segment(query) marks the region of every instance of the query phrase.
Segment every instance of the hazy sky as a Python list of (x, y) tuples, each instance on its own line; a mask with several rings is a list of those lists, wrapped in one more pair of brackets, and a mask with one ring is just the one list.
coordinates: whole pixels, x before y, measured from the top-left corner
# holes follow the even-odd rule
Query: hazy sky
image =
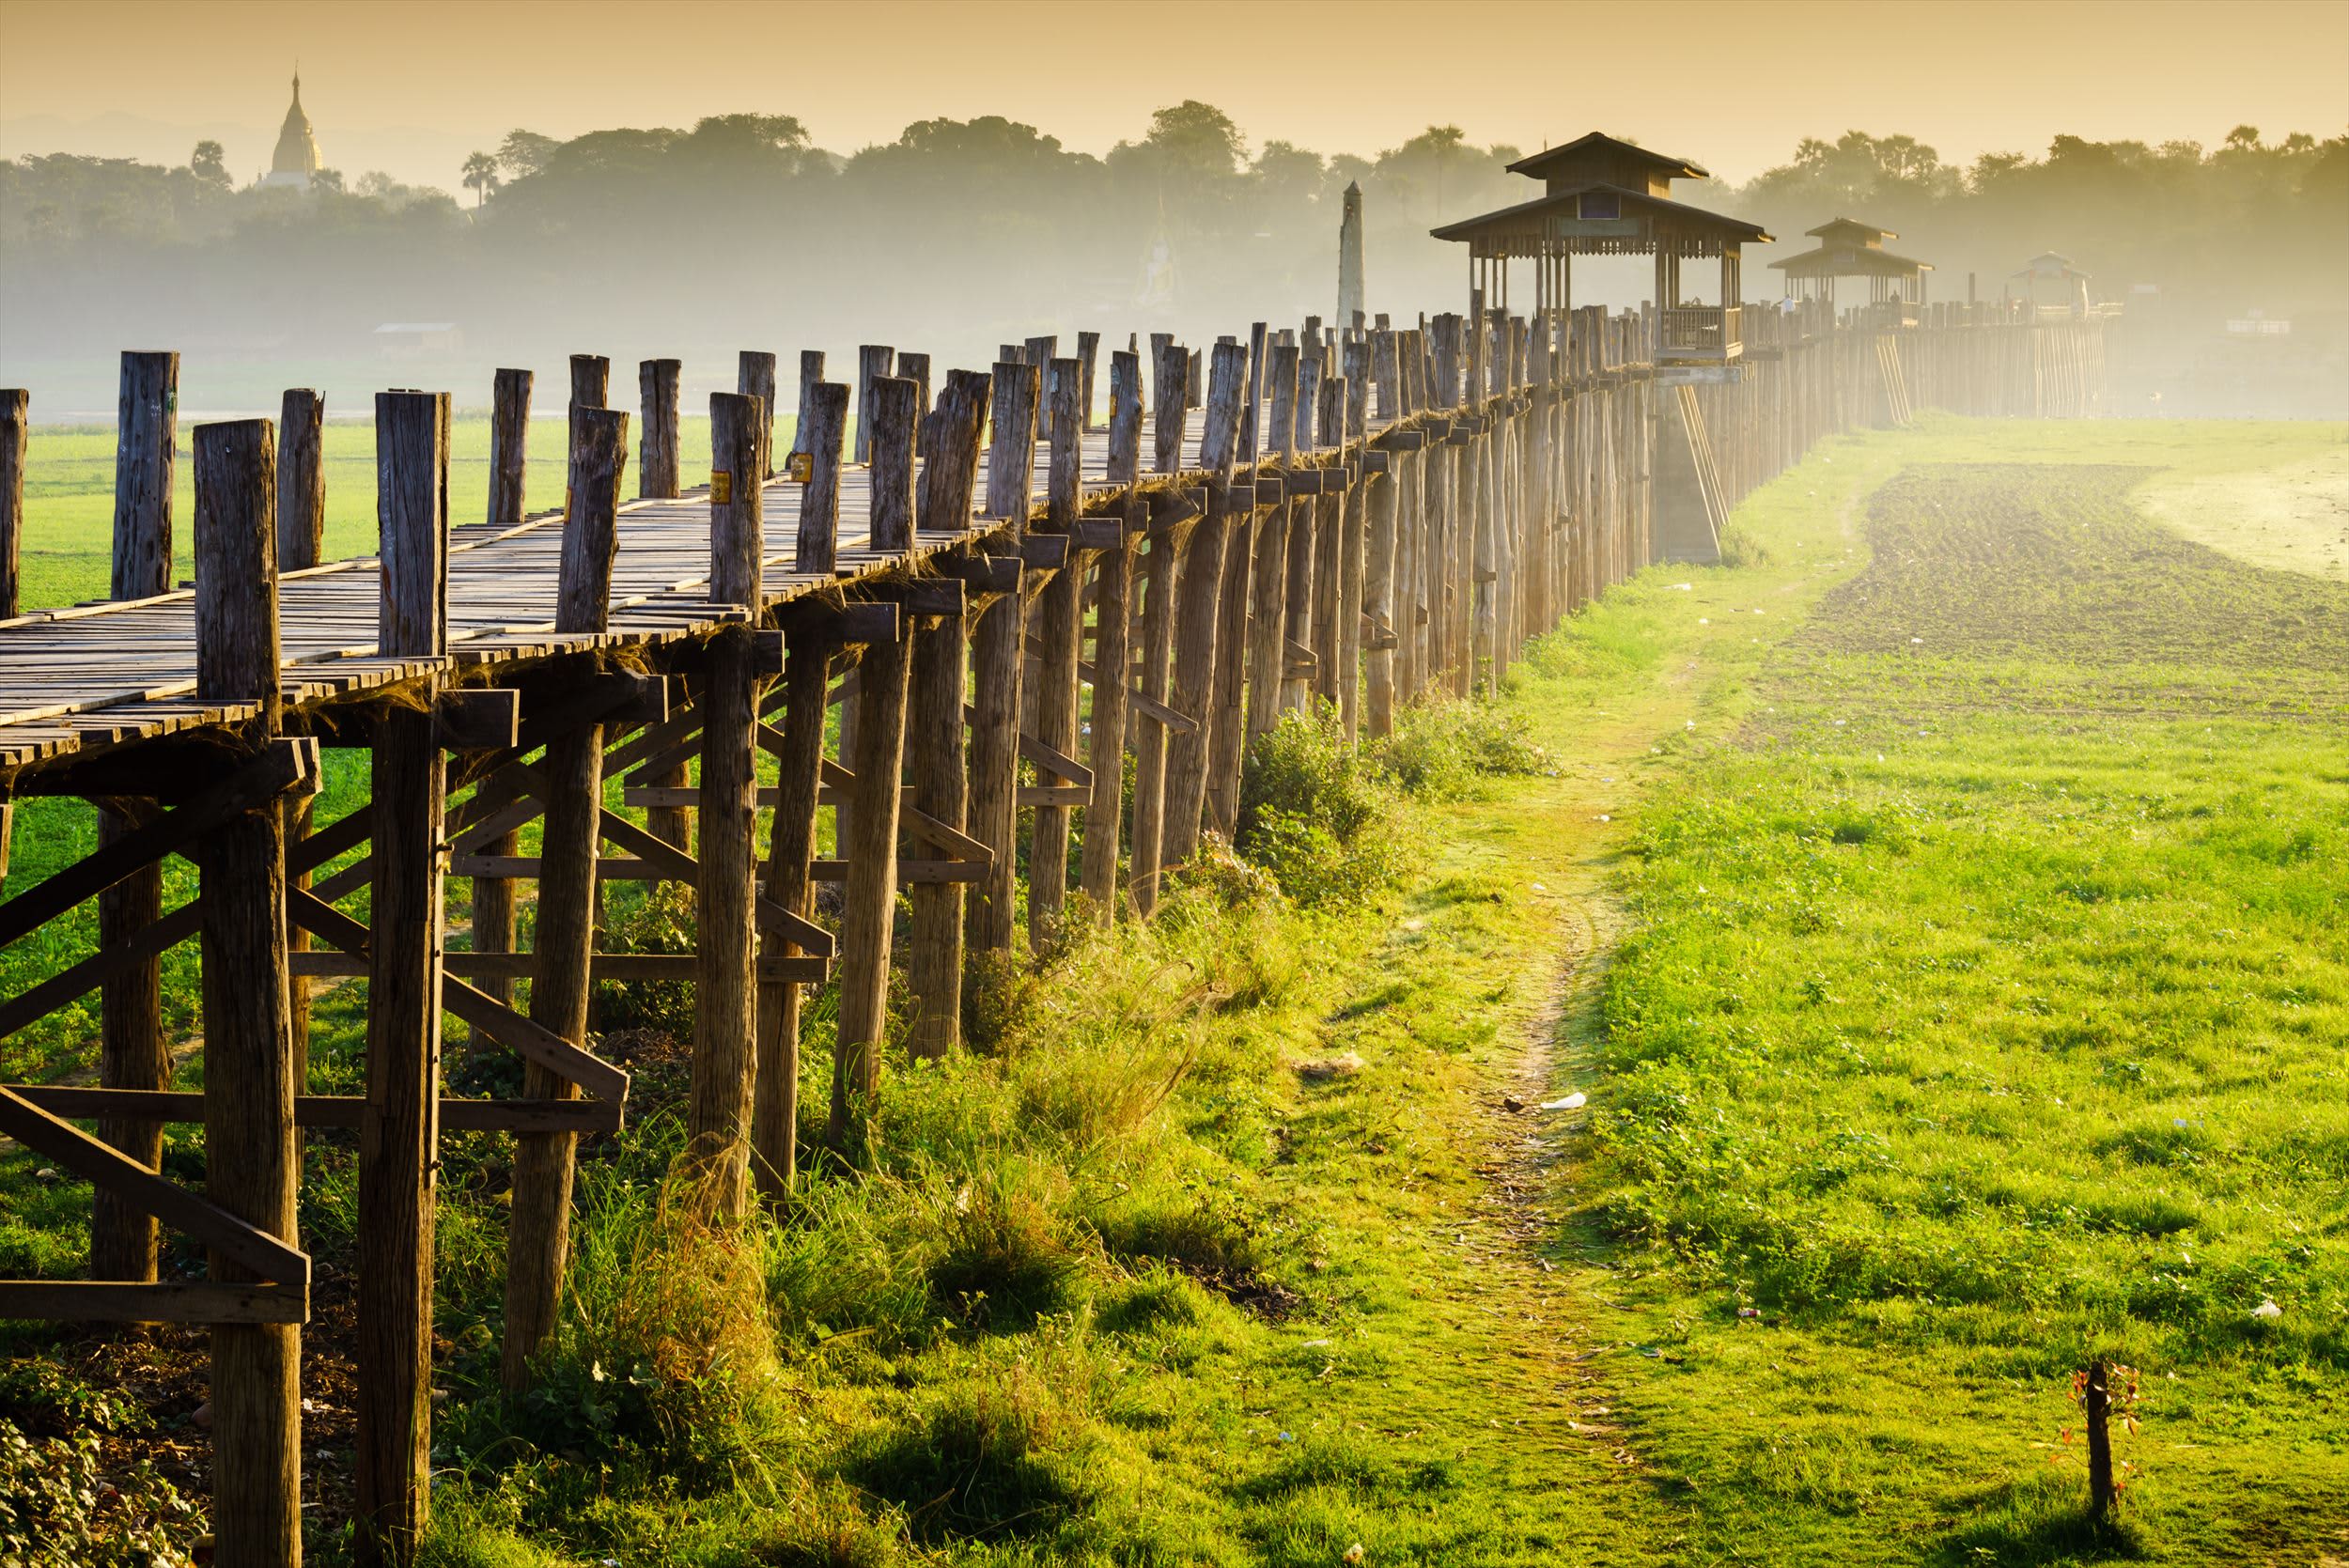
[(913, 118), (1005, 114), (1097, 153), (1141, 132), (1153, 107), (1198, 97), (1229, 111), (1250, 137), (1373, 155), (1433, 122), (1459, 123), (1473, 141), (1535, 147), (1599, 127), (1696, 160), (1736, 180), (1785, 157), (1802, 134), (1907, 132), (1960, 163), (1985, 149), (2042, 151), (2052, 133), (2216, 142), (2235, 123), (2334, 135), (2349, 126), (2349, 5), (2330, 0), (1999, 0), (1963, 6), (1849, 0), (1687, 0), (1666, 5), (1524, 0), (1165, 0), (1150, 5), (1111, 0), (872, 0), (808, 5), (732, 0), (0, 0), (0, 152), (79, 150), (184, 163), (195, 131), (221, 137), (240, 179), (265, 166), (297, 54), (323, 156), (352, 179), (368, 167), (454, 189), (460, 157), (519, 125), (559, 136), (616, 125), (687, 124), (708, 113), (751, 110), (799, 115), (819, 145), (843, 152), (894, 136)]

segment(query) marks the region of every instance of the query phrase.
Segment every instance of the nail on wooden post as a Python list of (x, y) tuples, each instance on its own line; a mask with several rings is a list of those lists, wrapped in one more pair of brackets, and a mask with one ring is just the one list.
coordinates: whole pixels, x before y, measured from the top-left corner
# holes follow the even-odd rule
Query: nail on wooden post
[[(754, 933), (757, 705), (760, 692), (754, 633), (748, 624), (722, 626), (711, 638), (703, 709), (700, 791), (700, 873), (696, 887), (696, 983), (687, 1158), (720, 1215), (738, 1215), (747, 1203), (748, 1157), (756, 1061)], [(709, 398), (712, 454), (711, 598), (715, 602), (748, 606), (754, 617), (762, 608), (763, 489), (760, 479), (767, 467), (768, 407), (756, 397), (719, 393)]]
[(869, 538), (871, 549), (895, 552), (911, 548), (915, 508), (915, 431), (919, 414), (920, 389), (912, 380), (885, 377), (877, 379), (870, 390), (872, 421), (867, 442), (869, 475)]
[(1217, 687), (1218, 638), (1226, 550), (1234, 525), (1229, 510), (1228, 489), (1235, 459), (1248, 350), (1237, 344), (1216, 344), (1199, 459), (1210, 476), (1210, 514), (1195, 530), (1183, 569), (1177, 600), (1172, 706), (1198, 721), (1195, 728), (1174, 735), (1168, 749), (1163, 863), (1175, 866), (1189, 860), (1196, 847), (1205, 807)]
[[(428, 1511), (431, 1327), (443, 965), (442, 846), (445, 829), (442, 747), (429, 708), (438, 677), (418, 678), (425, 706), (389, 709), (380, 717), (370, 751), (373, 826), (365, 1103), (361, 1119), (358, 1190), (356, 1513), (362, 1562), (406, 1562)], [(376, 412), (380, 559), (379, 654), (434, 660), (445, 653), (449, 400), (446, 393), (379, 393)]]
[(815, 389), (824, 380), (825, 354), (820, 350), (808, 349), (801, 351), (799, 394), (797, 401), (793, 442), (789, 451), (795, 457), (809, 452), (808, 428)]
[(800, 573), (831, 573), (836, 563), (842, 448), (848, 400), (848, 387), (840, 383), (821, 382), (811, 389), (803, 413), (803, 430), (811, 461), (810, 475), (802, 489), (796, 538), (795, 570)]
[(865, 345), (859, 349), (859, 382), (855, 436), (854, 461), (860, 464), (870, 462), (871, 438), (876, 412), (874, 398), (878, 381), (894, 375), (894, 349), (888, 346)]
[(1140, 355), (1130, 350), (1112, 352), (1110, 374), (1110, 415), (1106, 475), (1111, 482), (1129, 487), (1125, 497), (1126, 543), (1123, 548), (1102, 553), (1099, 560), (1088, 762), (1093, 777), (1085, 815), (1081, 862), (1081, 884), (1096, 922), (1107, 926), (1115, 916), (1126, 740), (1130, 680), (1130, 607), (1133, 564), (1147, 503), (1132, 487), (1139, 481), (1142, 409)]
[[(973, 633), (973, 717), (970, 745), (971, 779), (970, 834), (988, 847), (994, 860), (966, 905), (968, 945), (982, 951), (1009, 949), (1015, 926), (1018, 739), (1023, 671), (1026, 613), (1023, 593), (1006, 593), (977, 618)], [(1004, 362), (994, 366), (991, 397), (993, 418), (985, 513), (1005, 521), (1004, 536), (1015, 541), (1023, 536), (1031, 507), (1040, 379), (1037, 366)]]
[(529, 413), (535, 377), (529, 369), (499, 368), (494, 375), (490, 485), (486, 520), (492, 527), (512, 527), (521, 522), (525, 508), (526, 453)]
[(854, 699), (859, 708), (852, 768), (856, 778), (849, 843), (841, 849), (848, 862), (842, 909), (839, 1008), (828, 1143), (846, 1152), (858, 1142), (852, 1128), (878, 1093), (887, 1022), (887, 996), (897, 880), (897, 845), (910, 669), (907, 633), (903, 620), (896, 636), (864, 645)]
[[(1078, 751), (1082, 567), (1073, 544), (1066, 564), (1042, 589), (1037, 608), (1036, 739), (1066, 756)], [(1048, 526), (1066, 535), (1074, 529), (1081, 503), (1081, 365), (1074, 359), (1050, 360), (1046, 430), (1050, 444), (1047, 489)], [(1032, 948), (1042, 952), (1053, 939), (1066, 907), (1071, 812), (1067, 806), (1042, 803), (1034, 810), (1029, 862), (1029, 932)], [(1039, 771), (1039, 783), (1067, 783), (1048, 772)]]
[[(541, 767), (546, 779), (529, 1018), (575, 1045), (585, 1047), (596, 917), (596, 865), (602, 791), (602, 725), (591, 722), (550, 739)], [(553, 1331), (566, 1267), (577, 1134), (557, 1132), (517, 1134), (506, 1270), (501, 1378), (509, 1393), (527, 1389), (532, 1361)], [(555, 627), (563, 634), (607, 630), (618, 501), (625, 470), (628, 417), (622, 411), (574, 409)], [(577, 1086), (545, 1066), (526, 1063), (522, 1094), (533, 1099), (576, 1099)]]
[(777, 357), (772, 351), (740, 350), (738, 359), (738, 395), (758, 397), (769, 420), (767, 430), (761, 441), (761, 450), (770, 456), (760, 480), (773, 477), (775, 471), (771, 460), (772, 423), (777, 408)]
[[(173, 499), (179, 356), (172, 352), (125, 352), (121, 358), (117, 458), (110, 598), (137, 600), (173, 588)], [(120, 968), (101, 981), (101, 1086), (148, 1091), (168, 1089), (173, 1066), (162, 1028), (160, 959), (151, 957)], [(134, 1210), (106, 1188), (95, 1192), (90, 1255), (93, 1280), (152, 1281), (157, 1275), (157, 1226), (151, 1216)], [(127, 944), (162, 916), (162, 867), (150, 862), (98, 895), (98, 936), (101, 951)], [(99, 1138), (151, 1169), (159, 1167), (164, 1130), (160, 1123), (104, 1117), (98, 1124)], [(101, 849), (134, 829), (130, 819), (101, 808), (97, 839)]]
[[(278, 431), (275, 515), (277, 562), (281, 574), (316, 567), (321, 559), (324, 515), (324, 474), (322, 458), (323, 399), (312, 389), (288, 389), (282, 396)], [(294, 1079), (298, 1093), (307, 1093), (310, 1035), (310, 981), (296, 976), (290, 983)], [(307, 836), (313, 815), (313, 797), (299, 793), (285, 800), (286, 835), (289, 847)], [(307, 930), (289, 929), (289, 949), (295, 953), (309, 950)], [(312, 878), (305, 871), (293, 878), (296, 886), (306, 890)]]
[(648, 499), (674, 499), (679, 495), (680, 362), (674, 359), (652, 359), (640, 362), (641, 424), (639, 463), (639, 497)]
[[(282, 813), (273, 804), (242, 815), (208, 836), (200, 869), (207, 1198), (225, 1211), (290, 1244), (295, 1236), (299, 1168), (295, 1154), (286, 928), (286, 860)], [(254, 732), (265, 738), (278, 729), (280, 676), (273, 491), (274, 431), (268, 419), (200, 426), (194, 435), (196, 694), (206, 704), (259, 703)], [(218, 1561), (298, 1565), (302, 1556), (299, 1327), (290, 1324), (232, 1324), (211, 1328), (212, 1534)], [(214, 1281), (250, 1280), (250, 1272), (215, 1250), (208, 1270)]]

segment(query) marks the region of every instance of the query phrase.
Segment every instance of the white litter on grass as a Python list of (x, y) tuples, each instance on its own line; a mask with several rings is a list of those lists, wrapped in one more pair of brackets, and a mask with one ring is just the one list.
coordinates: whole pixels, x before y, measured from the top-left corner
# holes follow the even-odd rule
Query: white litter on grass
[(1544, 1110), (1557, 1110), (1580, 1109), (1587, 1103), (1587, 1095), (1581, 1092), (1576, 1092), (1559, 1099), (1542, 1103), (1539, 1108)]
[(2283, 1315), (2282, 1309), (2270, 1298), (2263, 1298), (2260, 1306), (2252, 1310), (2251, 1316), (2263, 1321), (2273, 1321), (2279, 1319)]
[(1607, 823), (1611, 821), (1611, 815), (1605, 814), (1601, 814), (1595, 819), (1601, 823)]
[(1533, 882), (1530, 884), (1531, 890), (1538, 893), (1547, 891), (1545, 884), (1538, 882)]
[(1693, 591), (1693, 582), (1680, 582), (1671, 586), (1676, 591)]

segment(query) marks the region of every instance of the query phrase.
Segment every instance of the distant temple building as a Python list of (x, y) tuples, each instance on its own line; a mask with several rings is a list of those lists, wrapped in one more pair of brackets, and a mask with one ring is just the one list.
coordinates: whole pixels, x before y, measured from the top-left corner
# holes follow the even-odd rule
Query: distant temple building
[(300, 102), (298, 71), (293, 78), (293, 97), (275, 147), (272, 168), (261, 182), (264, 187), (288, 187), (308, 192), (322, 163), (311, 125)]

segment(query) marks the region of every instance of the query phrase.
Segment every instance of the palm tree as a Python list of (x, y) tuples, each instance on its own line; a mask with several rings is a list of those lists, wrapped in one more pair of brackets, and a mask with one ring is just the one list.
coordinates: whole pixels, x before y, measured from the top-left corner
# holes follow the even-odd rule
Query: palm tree
[(463, 185), (476, 192), (476, 210), (483, 205), (489, 193), (500, 187), (497, 160), (490, 153), (476, 151), (469, 156), (463, 165)]

